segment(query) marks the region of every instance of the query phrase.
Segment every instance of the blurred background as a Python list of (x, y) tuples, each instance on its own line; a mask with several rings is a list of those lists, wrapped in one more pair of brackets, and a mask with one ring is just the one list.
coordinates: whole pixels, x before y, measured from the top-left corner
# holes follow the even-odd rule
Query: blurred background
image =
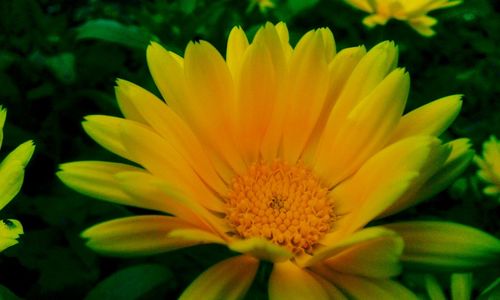
[[(145, 50), (150, 40), (156, 41), (180, 55), (189, 41), (195, 39), (208, 40), (224, 54), (226, 39), (233, 25), (241, 25), (251, 37), (265, 21), (288, 23), (292, 45), (308, 30), (319, 27), (330, 27), (334, 33), (338, 49), (364, 44), (369, 48), (383, 40), (394, 40), (400, 48), (400, 66), (406, 67), (413, 79), (407, 111), (446, 95), (464, 94), (463, 112), (442, 138), (469, 137), (477, 153), (481, 153), (481, 144), (492, 134), (500, 135), (500, 0), (465, 0), (462, 5), (430, 13), (440, 21), (435, 28), (437, 34), (431, 38), (421, 37), (406, 24), (398, 21), (390, 21), (386, 26), (367, 29), (360, 23), (365, 13), (355, 10), (339, 0), (271, 0), (275, 7), (262, 9), (256, 0), (106, 1), (0, 0), (0, 102), (8, 111), (1, 157), (25, 140), (34, 139), (37, 150), (28, 167), (22, 192), (0, 214), (0, 218), (16, 218), (22, 222), (25, 232), (18, 245), (8, 249), (0, 255), (0, 299), (7, 299), (151, 299), (174, 299), (199, 274), (209, 266), (233, 254), (222, 246), (202, 246), (144, 258), (116, 258), (100, 256), (87, 249), (78, 234), (88, 226), (113, 218), (148, 212), (98, 201), (78, 194), (63, 186), (54, 175), (60, 163), (78, 160), (120, 160), (93, 142), (83, 131), (80, 124), (84, 116), (90, 114), (119, 115), (113, 89), (117, 78), (122, 78), (138, 84), (158, 94), (146, 67)], [(482, 194), (483, 183), (476, 176), (477, 166), (472, 165), (450, 188), (433, 199), (394, 217), (394, 219), (446, 219), (478, 227), (496, 236), (500, 236), (499, 201)], [(269, 266), (264, 265), (247, 298), (266, 299), (266, 278)], [(500, 275), (498, 270), (491, 268), (476, 273), (475, 288), (480, 289)], [(413, 276), (403, 276), (402, 280), (419, 291)]]

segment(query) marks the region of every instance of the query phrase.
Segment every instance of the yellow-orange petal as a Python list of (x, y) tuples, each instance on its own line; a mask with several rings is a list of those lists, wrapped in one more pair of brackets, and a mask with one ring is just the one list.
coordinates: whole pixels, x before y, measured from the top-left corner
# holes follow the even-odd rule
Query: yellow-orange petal
[(214, 265), (197, 277), (185, 291), (184, 291), (178, 300), (190, 300), (197, 299), (216, 300), (223, 299), (232, 300), (243, 299), (255, 276), (260, 262), (251, 256), (242, 255), (227, 259)]
[(209, 209), (220, 212), (224, 210), (223, 203), (202, 181), (189, 164), (167, 141), (151, 130), (147, 127), (143, 126), (139, 123), (127, 120), (123, 120), (119, 125), (123, 144), (127, 151), (136, 161), (153, 174), (184, 191), (188, 191), (197, 194), (196, 200)]
[(129, 160), (134, 161), (130, 154), (128, 153), (123, 144), (120, 135), (120, 123), (125, 119), (102, 115), (90, 115), (85, 117), (85, 121), (82, 124), (84, 131), (95, 141), (104, 148), (120, 156)]
[(336, 126), (337, 135), (331, 140), (326, 141), (327, 136), (323, 136), (314, 168), (319, 175), (327, 182), (328, 186), (334, 186), (355, 172), (360, 166), (366, 160), (385, 145), (396, 127), (403, 111), (409, 91), (409, 75), (402, 69), (397, 69), (392, 72), (365, 98), (350, 112), (341, 125), (327, 124), (326, 133), (332, 130), (328, 126)]
[(170, 52), (166, 50), (160, 45), (158, 43), (152, 42), (148, 47), (146, 52), (149, 69), (155, 83), (162, 96), (177, 114), (183, 115), (183, 110), (182, 103), (186, 98), (186, 82), (184, 76), (184, 69), (182, 59)]
[[(433, 148), (437, 147), (441, 144), (437, 138), (421, 136), (409, 138), (389, 146), (372, 157), (362, 166), (356, 174), (331, 191), (331, 199), (336, 205), (335, 212), (341, 216), (336, 222), (340, 229), (338, 232), (352, 232), (368, 223), (398, 200), (407, 190), (418, 176), (421, 169), (425, 164)], [(380, 170), (384, 170), (384, 176), (380, 176)]]
[(216, 172), (211, 162), (198, 139), (186, 123), (167, 105), (151, 93), (144, 89), (130, 82), (123, 80), (119, 80), (117, 90), (128, 99), (129, 104), (142, 119), (144, 124), (148, 124), (171, 145), (172, 148), (184, 158), (201, 178), (206, 183), (220, 194), (225, 195), (227, 189), (225, 184)]
[(295, 300), (310, 299), (327, 300), (329, 299), (328, 294), (320, 283), (306, 270), (299, 267), (290, 261), (275, 263), (269, 279), (269, 300)]
[(87, 246), (98, 252), (109, 255), (128, 256), (146, 255), (164, 252), (204, 243), (204, 241), (187, 240), (183, 239), (169, 238), (168, 233), (176, 229), (197, 228), (175, 217), (153, 215), (148, 216), (126, 217), (101, 223), (93, 226), (82, 232), (81, 236), (87, 240)]
[(235, 26), (231, 31), (228, 38), (226, 53), (226, 60), (228, 67), (231, 72), (233, 78), (239, 78), (241, 66), (244, 56), (249, 44), (247, 37), (243, 29), (239, 26)]
[[(322, 31), (309, 31), (303, 36), (296, 46), (290, 60), (290, 69), (286, 96), (288, 109), (285, 119), (283, 134), (283, 159), (291, 163), (296, 163), (303, 151), (317, 122), (324, 104), (328, 86), (328, 74), (327, 47), (324, 40)], [(307, 105), (304, 105), (304, 99), (307, 99)]]
[(285, 261), (290, 259), (293, 255), (290, 251), (283, 247), (277, 245), (267, 240), (262, 238), (255, 237), (251, 238), (231, 241), (228, 245), (229, 248), (234, 251), (251, 255), (262, 260), (265, 260), (273, 262), (280, 262)]
[(77, 161), (79, 162), (64, 163), (59, 166), (60, 170), (56, 174), (63, 183), (73, 189), (85, 195), (99, 199), (116, 203), (152, 209), (157, 209), (156, 205), (151, 205), (146, 201), (141, 201), (133, 198), (122, 190), (121, 186), (114, 176), (118, 173), (123, 172), (128, 172), (133, 171), (142, 172), (142, 169), (125, 164), (100, 161)]

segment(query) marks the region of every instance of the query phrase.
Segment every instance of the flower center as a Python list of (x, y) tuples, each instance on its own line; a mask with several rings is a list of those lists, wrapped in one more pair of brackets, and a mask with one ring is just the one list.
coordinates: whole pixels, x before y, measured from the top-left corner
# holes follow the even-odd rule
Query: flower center
[(328, 196), (328, 189), (322, 185), (309, 169), (300, 164), (290, 165), (280, 161), (268, 164), (256, 163), (250, 167), (246, 174), (235, 178), (232, 184), (232, 189), (227, 200), (227, 220), (233, 226), (236, 234), (243, 238), (262, 237), (287, 248), (295, 254), (311, 253), (318, 240), (331, 230), (332, 224), (335, 220), (333, 206)]

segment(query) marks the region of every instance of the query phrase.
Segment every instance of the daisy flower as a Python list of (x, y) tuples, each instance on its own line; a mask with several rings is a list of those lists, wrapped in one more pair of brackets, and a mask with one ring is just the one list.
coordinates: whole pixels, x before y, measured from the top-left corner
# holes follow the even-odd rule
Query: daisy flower
[(379, 25), (385, 25), (389, 19), (393, 18), (399, 20), (407, 22), (411, 27), (423, 36), (431, 36), (436, 33), (431, 27), (437, 23), (436, 19), (427, 15), (431, 11), (439, 9), (451, 7), (462, 3), (462, 0), (343, 0), (350, 5), (356, 8), (371, 14), (363, 19), (363, 23), (370, 28)]
[(484, 193), (491, 196), (500, 196), (500, 143), (495, 136), (491, 136), (490, 139), (483, 144), (483, 153), (482, 157), (476, 156), (475, 158), (475, 162), (480, 169), (477, 173), (478, 177), (489, 185), (484, 189)]
[[(34, 146), (32, 141), (28, 141), (16, 147), (0, 164), (0, 210), (4, 208), (16, 195), (20, 191), (24, 177), (24, 170), (30, 159), (34, 150)], [(18, 220), (10, 219), (0, 220), (0, 251), (2, 251), (9, 247), (18, 243), (17, 239), (23, 232), (23, 228), (21, 224)], [(0, 105), (0, 148), (3, 140), (3, 128), (5, 123), (7, 111)]]
[(94, 140), (109, 150), (131, 161), (134, 165), (96, 161), (64, 163), (58, 176), (68, 186), (82, 193), (107, 201), (150, 209), (169, 214), (146, 215), (122, 218), (95, 225), (82, 233), (89, 247), (104, 254), (121, 255), (153, 254), (205, 243), (221, 244), (240, 254), (218, 263), (199, 276), (181, 295), (181, 299), (239, 299), (246, 293), (254, 278), (261, 260), (273, 262), (273, 269), (269, 279), (270, 299), (324, 299), (350, 297), (380, 299), (399, 296), (412, 300), (413, 294), (391, 278), (401, 272), (400, 257), (407, 263), (426, 267), (470, 268), (490, 262), (500, 252), (500, 241), (489, 235), (440, 222), (415, 222), (366, 227), (370, 221), (394, 214), (431, 196), (442, 189), (466, 166), (472, 155), (467, 140), (460, 139), (443, 144), (438, 137), (457, 115), (461, 105), (460, 95), (444, 97), (403, 115), (409, 89), (409, 74), (397, 66), (397, 49), (392, 42), (383, 42), (368, 51), (362, 45), (337, 52), (331, 30), (324, 28), (307, 32), (293, 48), (289, 43), (287, 27), (282, 23), (275, 25), (268, 23), (258, 31), (250, 44), (242, 28), (235, 27), (230, 34), (225, 58), (207, 41), (189, 42), (183, 58), (153, 42), (147, 49), (147, 59), (152, 76), (165, 102), (138, 86), (124, 80), (117, 80), (116, 97), (125, 118), (96, 115), (86, 117), (83, 127)]

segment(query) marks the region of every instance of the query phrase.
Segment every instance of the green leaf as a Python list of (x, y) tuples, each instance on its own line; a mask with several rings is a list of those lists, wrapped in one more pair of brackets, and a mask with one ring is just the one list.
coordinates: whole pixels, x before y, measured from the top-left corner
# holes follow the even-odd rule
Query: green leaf
[(190, 14), (193, 12), (196, 7), (196, 0), (181, 0), (180, 3), (180, 7), (182, 11), (186, 14)]
[(102, 300), (111, 299), (132, 300), (137, 299), (151, 291), (157, 287), (164, 284), (172, 278), (172, 273), (164, 267), (158, 265), (146, 264), (142, 264), (123, 269), (113, 274), (101, 282), (93, 289), (89, 293), (84, 300)]
[(5, 286), (1, 285), (0, 286), (0, 299), (5, 300), (20, 300), (22, 299), (18, 297), (7, 288)]
[(291, 9), (292, 13), (296, 14), (304, 10), (312, 7), (318, 3), (320, 1), (318, 0), (288, 0), (288, 7)]
[(89, 21), (77, 28), (77, 33), (76, 40), (87, 39), (96, 39), (120, 44), (132, 48), (137, 48), (143, 50), (147, 47), (149, 41), (153, 39), (153, 36), (148, 32), (135, 26), (127, 26), (116, 21), (104, 19), (98, 19)]

